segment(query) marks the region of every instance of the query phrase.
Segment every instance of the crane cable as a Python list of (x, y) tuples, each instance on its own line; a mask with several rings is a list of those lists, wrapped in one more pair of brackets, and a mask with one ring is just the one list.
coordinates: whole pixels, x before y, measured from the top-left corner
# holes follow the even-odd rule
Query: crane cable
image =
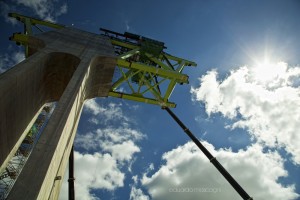
[(170, 109), (171, 108), (165, 107), (163, 105), (162, 109), (166, 110), (169, 114), (177, 123), (190, 138), (199, 148), (206, 156), (209, 160), (217, 169), (231, 185), (239, 194), (244, 200), (252, 200), (254, 199), (247, 194), (247, 193), (237, 182), (227, 171), (217, 160), (215, 156), (214, 158), (212, 155), (204, 146), (193, 134), (183, 123)]

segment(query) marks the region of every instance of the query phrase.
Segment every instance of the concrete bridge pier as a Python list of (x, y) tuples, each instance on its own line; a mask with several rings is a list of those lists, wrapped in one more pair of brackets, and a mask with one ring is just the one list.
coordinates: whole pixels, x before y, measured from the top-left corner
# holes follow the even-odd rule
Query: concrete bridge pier
[(45, 103), (57, 101), (57, 105), (42, 134), (7, 199), (58, 199), (61, 184), (77, 129), (83, 105), (85, 100), (96, 97), (107, 97), (112, 83), (112, 78), (116, 64), (113, 47), (108, 39), (102, 36), (95, 34), (71, 28), (65, 28), (44, 33), (29, 38), (30, 57), (0, 76), (0, 157), (1, 171), (13, 155), (31, 127), (38, 112)]

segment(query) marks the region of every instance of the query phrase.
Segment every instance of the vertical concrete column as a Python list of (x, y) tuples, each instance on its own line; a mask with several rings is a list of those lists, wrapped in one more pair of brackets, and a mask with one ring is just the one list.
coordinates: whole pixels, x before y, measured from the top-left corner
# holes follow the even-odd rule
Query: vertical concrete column
[(38, 112), (45, 102), (48, 95), (46, 95), (47, 91), (43, 73), (45, 70), (45, 63), (47, 59), (47, 54), (43, 52), (39, 52), (9, 70), (5, 73), (0, 75), (0, 149), (0, 172), (4, 170), (7, 163), (17, 150), (23, 140), (33, 124)]
[[(44, 71), (37, 75), (41, 80), (43, 86), (41, 94), (45, 97), (40, 104), (50, 101), (57, 100), (57, 105), (44, 131), (8, 197), (8, 199), (57, 199), (70, 152), (75, 136), (83, 105), (84, 101), (89, 98), (107, 96), (110, 88), (116, 60), (113, 56), (114, 52), (112, 47), (109, 41), (101, 36), (74, 29), (65, 29), (44, 34), (38, 37), (46, 44), (44, 49), (39, 50), (33, 56), (41, 54), (46, 55), (39, 64)], [(32, 82), (23, 88), (32, 87)], [(33, 97), (39, 93), (32, 92)], [(34, 111), (30, 110), (32, 119)], [(37, 100), (42, 96), (36, 96)], [(9, 120), (6, 123), (14, 122)], [(16, 98), (20, 97), (16, 94)]]

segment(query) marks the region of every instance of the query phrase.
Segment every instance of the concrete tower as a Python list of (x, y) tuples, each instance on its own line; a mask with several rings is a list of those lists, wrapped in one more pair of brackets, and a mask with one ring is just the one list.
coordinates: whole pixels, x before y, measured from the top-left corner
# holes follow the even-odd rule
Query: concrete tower
[(3, 167), (15, 152), (34, 122), (39, 112), (45, 103), (57, 101), (56, 107), (27, 163), (21, 173), (7, 199), (57, 199), (62, 180), (76, 132), (84, 101), (90, 98), (108, 96), (116, 63), (116, 59), (113, 47), (108, 39), (102, 36), (72, 28), (63, 28), (34, 36), (30, 36), (27, 42), (31, 56), (5, 73), (0, 75), (0, 163)]

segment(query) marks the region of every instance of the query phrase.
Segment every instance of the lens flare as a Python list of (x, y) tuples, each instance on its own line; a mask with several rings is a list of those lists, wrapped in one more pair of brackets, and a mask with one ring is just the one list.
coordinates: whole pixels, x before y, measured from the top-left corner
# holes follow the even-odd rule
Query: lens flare
[(283, 62), (273, 62), (269, 60), (271, 59), (265, 58), (264, 60), (259, 62), (260, 61), (256, 62), (256, 66), (254, 66), (251, 70), (255, 79), (263, 83), (265, 83), (276, 80), (277, 79), (283, 78), (284, 75), (287, 70), (287, 64)]

